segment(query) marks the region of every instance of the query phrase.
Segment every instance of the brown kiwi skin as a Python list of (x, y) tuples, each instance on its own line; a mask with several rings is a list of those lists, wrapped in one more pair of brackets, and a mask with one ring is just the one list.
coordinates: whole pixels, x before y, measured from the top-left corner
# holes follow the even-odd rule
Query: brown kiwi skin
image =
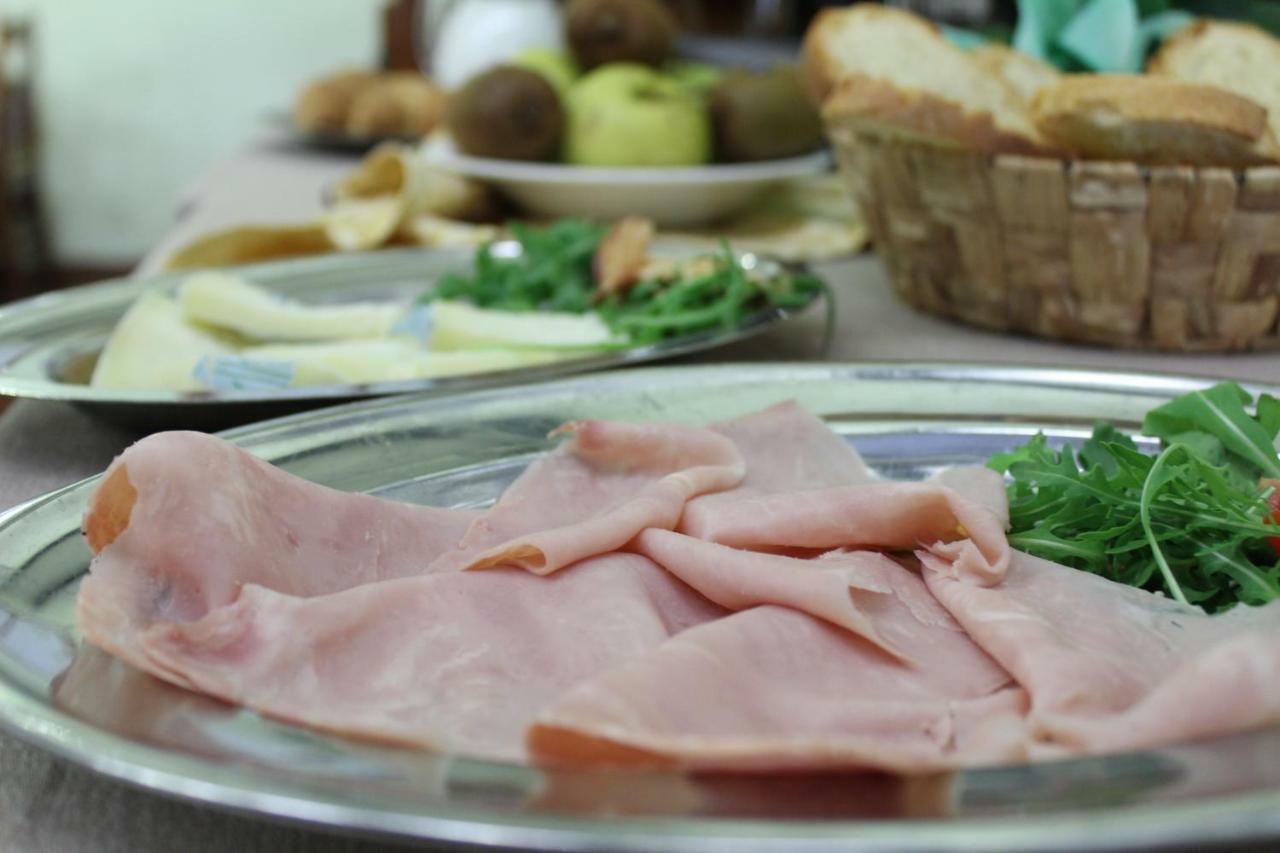
[(791, 67), (781, 66), (765, 73), (734, 71), (727, 75), (710, 94), (710, 110), (715, 134), (718, 159), (729, 162), (745, 162), (771, 160), (800, 155), (817, 149), (823, 144), (824, 134), (820, 116), (806, 96), (799, 74)]
[(564, 13), (566, 35), (573, 55), (585, 72), (611, 62), (635, 62), (657, 67), (671, 57), (679, 29), (677, 20), (668, 8), (658, 0), (569, 0)]
[(537, 72), (511, 66), (499, 66), (474, 77), (450, 97), (445, 121), (458, 148), (468, 155), (489, 158), (530, 161), (558, 160), (565, 127), (565, 116), (559, 97), (552, 86)]

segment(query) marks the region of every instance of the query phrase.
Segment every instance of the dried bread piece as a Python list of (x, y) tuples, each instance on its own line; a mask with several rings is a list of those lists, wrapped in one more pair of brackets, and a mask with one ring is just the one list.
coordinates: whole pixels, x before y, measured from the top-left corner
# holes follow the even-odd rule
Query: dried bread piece
[(1208, 20), (1200, 20), (1179, 31), (1168, 40), (1148, 64), (1149, 73), (1196, 84), (1216, 86), (1255, 101), (1268, 111), (1268, 121), (1273, 135), (1280, 140), (1280, 40), (1256, 26)]
[(821, 12), (807, 32), (804, 49), (804, 67), (809, 89), (823, 103), (823, 114), (829, 123), (852, 122), (888, 135), (922, 139), (981, 151), (1035, 153), (1043, 146), (1019, 95), (1003, 79), (979, 66), (967, 53), (948, 42), (934, 25), (910, 13), (877, 5), (864, 4)]
[(293, 116), (298, 128), (312, 132), (342, 132), (345, 128), (352, 103), (377, 77), (371, 72), (353, 69), (345, 69), (309, 83), (300, 93), (294, 105)]
[(1033, 112), (1037, 126), (1046, 138), (1087, 159), (1131, 161), (1152, 165), (1220, 166), (1238, 168), (1280, 161), (1280, 146), (1268, 125), (1266, 110), (1250, 100), (1214, 87), (1195, 85), (1158, 77), (1134, 75), (1083, 75), (1067, 75), (1061, 82), (1041, 90), (1033, 101)]
[(346, 121), (346, 131), (355, 136), (423, 136), (430, 132), (442, 121), (446, 107), (446, 96), (443, 90), (417, 72), (393, 72), (380, 75), (354, 97)]
[(989, 43), (972, 50), (969, 54), (976, 64), (1001, 78), (1029, 105), (1040, 89), (1058, 82), (1063, 75), (1058, 69), (1030, 55), (998, 43)]

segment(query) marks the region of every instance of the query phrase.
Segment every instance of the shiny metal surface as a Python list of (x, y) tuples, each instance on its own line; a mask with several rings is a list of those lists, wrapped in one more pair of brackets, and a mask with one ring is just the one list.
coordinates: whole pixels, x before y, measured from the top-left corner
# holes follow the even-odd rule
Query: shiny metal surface
[[(89, 556), (77, 530), (92, 480), (11, 510), (0, 519), (0, 722), (14, 734), (107, 775), (165, 794), (221, 807), (311, 824), (417, 840), (536, 850), (823, 851), (937, 850), (941, 851), (1202, 849), (1245, 842), (1263, 850), (1280, 844), (1280, 730), (1268, 730), (1165, 750), (915, 778), (841, 774), (746, 777), (624, 772), (551, 772), (365, 745), (281, 724), (164, 684), (78, 643), (71, 606)], [(968, 366), (866, 364), (862, 365), (751, 365), (627, 371), (449, 397), (387, 398), (235, 430), (226, 436), (290, 471), (331, 486), (440, 505), (485, 505), (548, 445), (547, 430), (579, 416), (702, 422), (734, 415), (793, 398), (822, 415), (880, 471), (894, 477), (921, 477), (943, 465), (980, 460), (1040, 429), (1060, 440), (1081, 438), (1100, 417), (1135, 429), (1148, 407), (1206, 383), (1174, 377)]]
[[(174, 288), (187, 273), (183, 271), (142, 278), (125, 278), (59, 291), (0, 306), (0, 395), (73, 402), (109, 418), (150, 427), (218, 428), (354, 399), (427, 391), (442, 393), (524, 383), (560, 376), (654, 361), (709, 349), (758, 334), (804, 310), (769, 309), (759, 312), (738, 329), (691, 334), (653, 344), (522, 369), (432, 379), (300, 387), (266, 391), (187, 392), (114, 390), (90, 387), (87, 382), (98, 354), (119, 318), (144, 290)], [(252, 281), (285, 295), (317, 303), (414, 298), (444, 273), (470, 269), (473, 252), (458, 250), (395, 249), (264, 263), (235, 268)], [(752, 255), (741, 255), (744, 266), (777, 269), (775, 262)], [(508, 257), (519, 253), (519, 243), (504, 241), (494, 245), (494, 252)]]

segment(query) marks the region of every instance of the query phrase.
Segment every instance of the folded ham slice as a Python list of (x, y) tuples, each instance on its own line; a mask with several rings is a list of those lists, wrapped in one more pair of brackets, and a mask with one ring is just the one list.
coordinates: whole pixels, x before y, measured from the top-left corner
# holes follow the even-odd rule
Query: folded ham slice
[(873, 482), (875, 478), (855, 449), (819, 418), (790, 401), (716, 425), (712, 429), (730, 439), (746, 462), (746, 473), (738, 489), (763, 493)]
[(466, 532), (456, 551), (443, 555), (433, 570), (449, 567), (481, 569), (497, 566), (517, 566), (538, 574), (549, 574), (576, 561), (619, 549), (645, 528), (674, 528), (688, 501), (697, 495), (732, 488), (742, 480), (745, 470), (743, 459), (731, 441), (708, 429), (671, 424), (643, 425), (581, 420), (557, 430), (571, 434), (572, 440), (533, 465), (507, 490), (498, 503)]
[[(646, 530), (635, 540), (636, 549), (717, 604), (736, 611), (764, 604), (781, 604), (800, 610), (857, 634), (898, 659), (911, 662), (901, 643), (896, 644), (880, 634), (872, 614), (883, 612), (886, 596), (905, 606), (904, 615), (933, 626), (944, 625), (960, 631), (948, 614), (939, 606), (917, 576), (907, 573), (885, 555), (873, 552), (835, 553), (821, 559), (799, 559), (780, 555), (740, 551), (668, 531)], [(893, 626), (907, 647), (914, 647), (910, 618), (905, 625)]]
[[(1027, 745), (1021, 720), (1026, 705), (1023, 692), (955, 627), (918, 624), (918, 643), (933, 649), (917, 666), (907, 666), (848, 632), (797, 610), (765, 605), (696, 627), (668, 640), (654, 652), (577, 687), (539, 716), (528, 737), (529, 750), (537, 760), (556, 765), (670, 765), (702, 770), (756, 771), (801, 768), (872, 768), (921, 772), (963, 764), (1000, 762), (1025, 758)], [(894, 604), (885, 618), (914, 620), (904, 605)]]
[(1156, 746), (1280, 722), (1280, 605), (1241, 607), (1214, 617), (1192, 606), (1014, 551), (1006, 572), (996, 585), (957, 569), (950, 560), (935, 554), (921, 554), (929, 589), (980, 646), (1005, 667), (1030, 694), (1030, 724), (1037, 738), (1055, 755), (1065, 751), (1110, 751)]
[(614, 555), (584, 562), (546, 579), (518, 570), (436, 574), (370, 584), (310, 599), (286, 595), (255, 585), (245, 585), (234, 602), (192, 622), (159, 622), (140, 632), (137, 644), (148, 670), (164, 678), (275, 717), (321, 729), (375, 740), (511, 761), (524, 760), (523, 734), (537, 713), (579, 682), (632, 661), (682, 629), (725, 613), (643, 558), (635, 555)]
[(987, 507), (966, 501), (948, 487), (916, 483), (876, 483), (860, 485), (728, 498), (714, 503), (696, 502), (688, 507), (679, 529), (686, 534), (743, 550), (782, 547), (830, 549), (843, 547), (909, 550), (925, 545), (948, 557), (957, 569), (993, 581), (1001, 577), (1010, 556), (1001, 521)]
[(373, 582), (419, 574), (437, 555), (452, 547), (476, 517), (472, 512), (407, 505), (329, 489), (291, 475), (222, 440), (194, 432), (159, 433), (136, 443), (114, 461), (91, 499), (84, 525), (88, 542), (97, 555), (78, 595), (78, 617), (81, 630), (93, 643), (135, 663), (141, 663), (133, 642), (139, 630), (156, 621), (190, 621), (233, 601), (246, 583), (296, 596), (322, 595)]

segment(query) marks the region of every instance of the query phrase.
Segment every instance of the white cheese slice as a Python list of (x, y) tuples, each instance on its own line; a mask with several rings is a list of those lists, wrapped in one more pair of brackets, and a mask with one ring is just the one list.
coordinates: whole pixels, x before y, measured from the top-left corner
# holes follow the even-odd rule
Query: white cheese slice
[(451, 352), (431, 352), (402, 339), (253, 346), (239, 353), (243, 358), (267, 362), (288, 362), (294, 366), (294, 385), (379, 382), (438, 377), (513, 369), (552, 361), (565, 356), (549, 350), (520, 350), (480, 349)]
[(431, 303), (432, 315), (431, 350), (448, 351), (478, 348), (522, 347), (578, 349), (610, 345), (617, 340), (602, 319), (595, 313), (578, 314), (547, 312), (511, 312), (480, 308), (465, 302), (440, 300)]
[(180, 287), (179, 301), (186, 319), (212, 326), (229, 329), (256, 340), (269, 341), (308, 341), (383, 338), (406, 312), (403, 306), (389, 302), (377, 303), (371, 302), (334, 305), (310, 305), (287, 299), (229, 273), (210, 271), (191, 274)]
[(224, 337), (186, 322), (177, 301), (158, 293), (143, 295), (135, 302), (117, 324), (98, 359), (90, 383), (92, 387), (137, 390), (198, 390), (205, 387), (193, 374), (196, 365), (206, 356), (218, 357), (235, 354), (236, 350)]

